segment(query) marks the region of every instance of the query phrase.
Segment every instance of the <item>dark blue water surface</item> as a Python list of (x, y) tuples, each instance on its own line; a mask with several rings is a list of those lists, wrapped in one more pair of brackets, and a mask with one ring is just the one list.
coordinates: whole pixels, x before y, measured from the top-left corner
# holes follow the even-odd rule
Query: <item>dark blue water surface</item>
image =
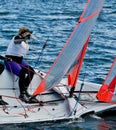
[[(73, 29), (76, 23), (77, 22), (85, 4), (86, 0), (0, 0), (0, 54), (5, 55), (6, 50), (9, 43), (11, 39), (17, 32), (20, 27), (25, 26), (33, 30), (33, 34), (39, 39), (39, 41), (31, 40), (30, 45), (30, 50), (26, 58), (29, 63), (34, 67), (38, 68), (45, 72), (46, 72), (63, 46)], [(102, 11), (92, 31), (91, 38), (85, 57), (85, 59), (81, 73), (80, 80), (85, 74), (85, 81), (88, 81), (98, 83), (102, 83), (116, 54), (116, 42), (115, 44), (116, 38), (116, 0), (106, 0)], [(58, 124), (54, 123), (50, 124), (27, 124), (4, 126), (1, 125), (0, 128), (5, 130), (10, 129), (23, 130), (53, 130), (51, 129), (58, 130), (62, 129), (65, 130), (71, 130), (69, 129), (76, 130), (107, 130), (116, 129), (116, 116), (109, 116), (101, 119), (97, 119), (92, 117), (89, 117), (79, 121), (71, 122), (66, 122)], [(42, 55), (41, 59), (38, 60), (39, 54), (41, 50), (43, 43), (47, 41), (47, 45)], [(38, 61), (42, 61), (40, 65)]]

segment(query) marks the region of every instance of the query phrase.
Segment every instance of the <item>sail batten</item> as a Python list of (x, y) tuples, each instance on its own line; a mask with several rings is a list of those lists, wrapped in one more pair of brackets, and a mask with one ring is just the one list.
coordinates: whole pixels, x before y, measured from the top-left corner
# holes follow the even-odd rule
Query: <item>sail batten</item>
[[(47, 89), (46, 90), (50, 89), (58, 84), (66, 73), (67, 73), (69, 69), (74, 62), (77, 56), (79, 55), (83, 48), (91, 32), (93, 25), (94, 25), (100, 11), (102, 7), (104, 0), (88, 0), (88, 2), (85, 9), (84, 10), (81, 16), (79, 21), (76, 25), (76, 26), (68, 39), (60, 53), (56, 59), (53, 64), (50, 68), (44, 80), (46, 86), (42, 86)], [(36, 90), (33, 95), (34, 95), (38, 94), (38, 90), (40, 86), (39, 84)], [(85, 19), (87, 20), (82, 20)]]

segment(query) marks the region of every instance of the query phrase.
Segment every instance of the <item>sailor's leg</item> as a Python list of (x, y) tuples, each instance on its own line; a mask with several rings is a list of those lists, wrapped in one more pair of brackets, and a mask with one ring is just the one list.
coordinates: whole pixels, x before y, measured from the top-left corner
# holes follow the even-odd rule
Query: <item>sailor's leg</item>
[(10, 71), (12, 73), (18, 76), (21, 69), (21, 67), (18, 63), (11, 61), (7, 62), (5, 62), (6, 69)]
[(30, 83), (33, 78), (35, 72), (33, 68), (30, 66), (24, 61), (22, 61), (21, 66), (22, 64), (22, 69), (26, 75), (25, 80), (24, 84), (25, 82), (25, 88), (27, 89)]
[(18, 77), (19, 75), (19, 84), (20, 92), (20, 96), (23, 92), (24, 94), (25, 88), (25, 83), (24, 85), (25, 79), (25, 73), (21, 67)]
[(26, 69), (27, 73), (27, 77), (25, 79), (25, 86), (27, 86), (28, 87), (30, 83), (33, 78), (35, 72), (34, 71), (32, 67), (30, 66), (26, 66), (27, 70)]
[(19, 82), (20, 94), (19, 98), (23, 101), (25, 102), (29, 102), (30, 96), (31, 95), (27, 95), (27, 87), (25, 85), (25, 77), (26, 75), (23, 68), (22, 68), (19, 73)]
[[(26, 77), (26, 73), (25, 72), (26, 70), (23, 68), (21, 69), (19, 76), (21, 78), (19, 79), (20, 91), (21, 92), (19, 97), (23, 101), (27, 103), (38, 103), (38, 100), (35, 97), (34, 98), (28, 93), (27, 88), (29, 87), (27, 85), (29, 85), (30, 82), (29, 76)], [(26, 77), (26, 78), (25, 77)]]
[(27, 90), (30, 83), (33, 77), (35, 72), (34, 72), (33, 68), (27, 65), (26, 62), (22, 62), (24, 63), (20, 66), (22, 66), (22, 70), (20, 72), (20, 76), (22, 80), (23, 81), (19, 80), (22, 81), (19, 83), (23, 84), (23, 86), (25, 87), (21, 88), (22, 94), (21, 92), (20, 98), (23, 98), (21, 99), (28, 103), (38, 103), (38, 100), (34, 97), (33, 97), (29, 94)]

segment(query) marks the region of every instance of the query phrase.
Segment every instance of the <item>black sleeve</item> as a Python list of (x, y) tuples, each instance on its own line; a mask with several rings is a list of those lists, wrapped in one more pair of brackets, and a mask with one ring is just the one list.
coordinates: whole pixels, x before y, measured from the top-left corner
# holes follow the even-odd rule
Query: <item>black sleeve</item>
[(0, 55), (0, 60), (8, 61), (12, 61), (12, 59), (8, 57), (5, 57)]
[(5, 60), (5, 57), (4, 57), (0, 55), (0, 59)]
[(14, 43), (17, 44), (21, 44), (22, 40), (21, 36), (17, 35), (14, 37)]

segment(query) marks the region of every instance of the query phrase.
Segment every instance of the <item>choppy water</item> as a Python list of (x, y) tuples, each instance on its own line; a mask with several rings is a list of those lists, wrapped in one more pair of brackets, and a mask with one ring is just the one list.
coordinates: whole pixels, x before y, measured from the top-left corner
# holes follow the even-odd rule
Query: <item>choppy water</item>
[[(30, 64), (34, 67), (38, 67), (42, 70), (46, 72), (52, 63), (70, 34), (74, 27), (80, 15), (85, 4), (86, 0), (0, 0), (0, 54), (5, 56), (6, 49), (13, 35), (15, 35), (20, 27), (24, 26), (28, 27), (33, 30), (35, 34), (39, 40), (39, 42), (35, 41), (36, 40), (31, 41), (30, 46), (30, 51), (26, 58)], [(83, 73), (84, 75), (86, 72), (85, 81), (89, 81), (98, 83), (102, 83), (113, 60), (116, 55), (116, 42), (115, 44), (116, 38), (116, 0), (106, 0), (102, 11), (99, 17), (97, 22), (92, 31), (91, 40), (85, 57), (85, 61), (83, 65), (81, 76), (80, 78), (83, 78)], [(87, 118), (80, 121), (74, 122), (69, 122), (57, 124), (40, 124), (20, 125), (4, 126), (0, 126), (0, 129), (4, 129), (4, 130), (16, 128), (14, 129), (18, 130), (22, 129), (27, 130), (33, 130), (31, 129), (38, 130), (40, 129), (45, 130), (58, 130), (62, 129), (67, 130), (71, 129), (74, 130), (99, 130), (97, 129), (103, 130), (116, 129), (116, 125), (115, 124), (116, 120), (116, 116), (112, 116), (105, 118), (100, 119), (96, 119), (92, 117)], [(47, 39), (47, 44), (48, 44), (43, 53), (41, 61), (41, 65), (36, 62), (39, 56), (39, 52), (41, 51), (42, 45)]]

